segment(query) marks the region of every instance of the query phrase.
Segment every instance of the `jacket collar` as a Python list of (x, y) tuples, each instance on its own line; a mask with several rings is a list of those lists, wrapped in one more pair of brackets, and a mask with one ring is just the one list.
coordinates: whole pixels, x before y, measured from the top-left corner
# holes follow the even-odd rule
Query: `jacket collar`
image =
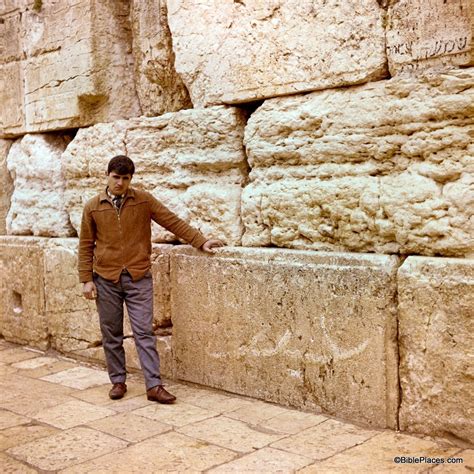
[[(111, 200), (107, 192), (107, 188), (103, 190), (99, 195), (100, 202), (107, 201), (111, 202)], [(135, 198), (135, 193), (134, 189), (130, 187), (127, 191), (127, 193), (125, 197), (126, 199), (131, 198)]]

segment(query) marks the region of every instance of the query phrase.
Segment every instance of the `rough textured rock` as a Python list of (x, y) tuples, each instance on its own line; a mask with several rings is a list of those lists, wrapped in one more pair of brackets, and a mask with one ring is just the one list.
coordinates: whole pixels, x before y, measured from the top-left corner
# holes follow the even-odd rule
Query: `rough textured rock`
[(375, 0), (349, 0), (344, 2), (322, 0), (312, 1), (272, 0), (264, 2), (256, 0), (235, 1), (229, 0), (215, 0), (204, 2), (197, 0), (168, 0), (168, 19), (173, 38), (173, 48), (176, 54), (176, 70), (181, 76), (189, 91), (194, 105), (202, 105), (245, 102), (270, 97), (369, 81), (381, 78), (386, 74), (385, 35), (383, 25), (383, 10)]
[(401, 386), (400, 429), (408, 431), (443, 436), (451, 436), (474, 443), (474, 411), (472, 401), (474, 390), (474, 363), (472, 351), (474, 344), (474, 260), (409, 257), (399, 270), (398, 279), (399, 310), (400, 378)]
[(46, 239), (34, 238), (22, 238), (1, 236), (0, 242), (0, 334), (8, 341), (29, 345), (43, 349), (47, 349), (49, 345), (47, 323), (44, 310), (45, 306), (43, 263), (43, 249)]
[(64, 353), (100, 345), (102, 338), (99, 326), (99, 321), (95, 303), (87, 300), (82, 296), (82, 285), (78, 282), (77, 269), (77, 239), (50, 239), (44, 251), (44, 272), (45, 314), (52, 347)]
[(259, 249), (226, 249), (213, 256), (205, 256), (187, 247), (174, 250), (171, 257), (171, 291), (173, 331), (173, 347), (178, 378), (282, 404), (321, 410), (327, 413), (373, 426), (395, 428), (398, 397), (396, 295), (396, 274), (398, 259), (393, 256), (322, 253)]
[[(242, 142), (245, 117), (240, 110), (228, 107), (214, 107), (203, 110), (186, 110), (151, 118), (139, 118), (107, 124), (100, 124), (90, 128), (80, 130), (63, 155), (66, 181), (66, 204), (73, 226), (78, 230), (84, 203), (105, 186), (105, 174), (108, 161), (116, 154), (126, 154), (135, 161), (136, 169), (133, 185), (147, 190), (181, 217), (207, 235), (222, 239), (231, 245), (240, 245), (242, 230), (240, 215), (240, 199), (242, 187), (246, 180), (247, 168)], [(154, 224), (154, 241), (176, 240), (174, 236)]]
[(387, 52), (390, 71), (392, 75), (399, 73), (408, 73), (415, 74), (422, 70), (431, 69), (450, 68), (458, 66), (474, 65), (473, 33), (474, 29), (474, 3), (470, 0), (403, 0), (391, 1), (388, 9), (387, 36)]
[(474, 147), (472, 138), (474, 133), (474, 68), (441, 75), (431, 75), (416, 79), (398, 78), (345, 89), (323, 91), (292, 98), (283, 98), (266, 101), (250, 118), (244, 135), (251, 170), (249, 183), (242, 196), (242, 217), (245, 228), (242, 245), (251, 246), (273, 245), (283, 247), (387, 253), (411, 253), (429, 255), (463, 256), (474, 254)]
[(8, 6), (0, 11), (0, 37), (6, 38), (6, 45), (0, 52), (0, 90), (0, 135), (12, 136), (34, 131), (43, 131), (77, 127), (139, 115), (140, 111), (133, 81), (133, 63), (129, 15), (129, 2), (125, 0), (82, 0), (61, 2), (44, 0), (35, 8), (33, 2), (18, 2), (15, 9)]
[(36, 135), (26, 135), (20, 140), (15, 141), (11, 147), (7, 159), (7, 166), (14, 183), (14, 190), (11, 199), (11, 203), (6, 222), (8, 234), (46, 236), (69, 236), (75, 233), (69, 221), (69, 217), (66, 211), (64, 199), (64, 191), (65, 183), (61, 169), (61, 156), (70, 140), (67, 136), (41, 134)]
[(133, 53), (135, 61), (135, 82), (142, 113), (147, 116), (155, 116), (168, 112), (172, 112), (193, 107), (188, 92), (181, 79), (174, 69), (174, 53), (172, 49), (172, 40), (167, 21), (167, 8), (165, 0), (154, 0), (145, 2), (138, 0), (133, 0), (131, 14), (133, 38)]
[(6, 234), (6, 219), (11, 202), (11, 196), (13, 192), (13, 181), (7, 167), (7, 158), (8, 152), (13, 142), (10, 140), (6, 140), (0, 139), (0, 235)]

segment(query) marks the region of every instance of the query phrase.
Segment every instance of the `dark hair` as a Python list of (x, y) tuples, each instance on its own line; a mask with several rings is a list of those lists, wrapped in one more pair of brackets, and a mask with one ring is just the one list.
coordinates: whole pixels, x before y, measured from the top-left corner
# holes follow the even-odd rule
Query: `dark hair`
[(124, 155), (117, 155), (110, 160), (108, 164), (107, 174), (114, 172), (118, 174), (123, 175), (129, 174), (133, 176), (135, 170), (135, 166), (132, 160), (128, 157)]

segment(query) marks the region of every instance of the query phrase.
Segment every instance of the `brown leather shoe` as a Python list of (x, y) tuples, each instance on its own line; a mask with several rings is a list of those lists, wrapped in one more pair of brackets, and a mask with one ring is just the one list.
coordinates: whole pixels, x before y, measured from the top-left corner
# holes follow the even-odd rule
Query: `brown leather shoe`
[(147, 391), (147, 399), (151, 401), (155, 401), (164, 404), (170, 404), (175, 402), (176, 397), (165, 390), (165, 389), (162, 385), (158, 385), (148, 390)]
[(120, 399), (124, 396), (127, 391), (127, 385), (124, 383), (115, 383), (109, 393), (109, 397), (114, 400)]

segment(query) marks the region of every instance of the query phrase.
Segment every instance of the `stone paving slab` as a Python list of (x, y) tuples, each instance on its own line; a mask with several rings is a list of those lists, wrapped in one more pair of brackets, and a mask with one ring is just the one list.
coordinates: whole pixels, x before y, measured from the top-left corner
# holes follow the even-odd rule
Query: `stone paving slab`
[(102, 370), (96, 370), (85, 367), (74, 367), (74, 368), (62, 371), (55, 374), (46, 376), (41, 378), (43, 380), (63, 385), (77, 389), (82, 389), (89, 388), (93, 386), (105, 384), (109, 383), (108, 375)]
[(19, 374), (34, 378), (39, 378), (75, 367), (74, 363), (66, 360), (49, 357), (35, 357), (37, 358), (29, 359), (13, 364), (12, 367), (16, 368)]
[(0, 453), (0, 465), (2, 469), (2, 474), (19, 473), (36, 473), (37, 471), (16, 460), (9, 456), (3, 453)]
[(416, 438), (398, 433), (385, 432), (377, 435), (363, 443), (334, 456), (323, 462), (314, 464), (302, 470), (303, 473), (326, 473), (339, 472), (343, 473), (352, 472), (374, 472), (378, 471), (415, 472), (425, 472), (430, 465), (424, 464), (418, 464), (414, 466), (403, 464), (396, 464), (393, 459), (397, 456), (414, 457), (423, 456), (431, 458), (449, 458), (460, 450), (454, 447), (449, 448), (441, 446), (432, 441)]
[(97, 406), (78, 400), (74, 400), (42, 411), (34, 416), (37, 420), (62, 429), (68, 429), (79, 425), (110, 416), (114, 415), (115, 411), (103, 407)]
[(51, 426), (33, 423), (30, 424), (17, 426), (6, 429), (2, 429), (0, 432), (0, 451), (3, 451), (13, 447), (25, 444), (36, 439), (43, 438), (50, 436), (58, 432), (59, 430)]
[(24, 424), (29, 422), (30, 418), (15, 414), (9, 411), (0, 409), (0, 430), (3, 430), (7, 428)]
[(189, 436), (209, 442), (213, 442), (218, 445), (243, 453), (253, 452), (253, 450), (262, 448), (284, 436), (280, 434), (269, 430), (266, 432), (254, 429), (245, 423), (222, 416), (205, 420), (182, 428), (178, 431)]
[(177, 403), (167, 406), (165, 411), (161, 406), (157, 404), (150, 405), (133, 411), (134, 414), (154, 420), (163, 422), (175, 427), (180, 427), (216, 416), (217, 413), (178, 401)]
[(253, 472), (255, 473), (262, 472), (262, 467), (266, 472), (277, 473), (275, 472), (284, 473), (293, 472), (305, 466), (311, 462), (311, 459), (306, 457), (271, 448), (266, 447), (249, 454), (211, 470), (208, 472), (215, 473), (224, 473), (231, 472), (246, 473)]
[(121, 413), (88, 423), (90, 427), (110, 434), (126, 441), (133, 442), (138, 442), (154, 436), (171, 430), (172, 426), (127, 412)]
[[(204, 387), (174, 382), (166, 387), (179, 398), (174, 405), (161, 405), (147, 401), (142, 375), (130, 374), (127, 381), (129, 390), (123, 400), (112, 401), (108, 397), (109, 385), (105, 370), (68, 360), (73, 366), (38, 379), (38, 370), (66, 362), (55, 353), (34, 353), (18, 346), (6, 345), (0, 338), (0, 354), (6, 353), (5, 362), (1, 362), (0, 371), (0, 464), (2, 473), (48, 472), (109, 474), (113, 472), (140, 473), (146, 472), (335, 473), (385, 472), (389, 471), (433, 473), (474, 471), (474, 450), (449, 440), (420, 437), (387, 430), (366, 429), (318, 414), (300, 411)], [(462, 458), (464, 464), (395, 464), (395, 456)]]
[(317, 460), (322, 460), (330, 457), (339, 452), (364, 442), (377, 434), (377, 432), (359, 428), (353, 425), (330, 419), (316, 426), (300, 432), (287, 438), (272, 444), (271, 446), (277, 448), (290, 452), (307, 456)]
[(25, 462), (39, 469), (46, 470), (56, 470), (68, 467), (108, 453), (127, 446), (127, 443), (114, 437), (95, 430), (82, 427), (76, 427), (71, 429), (6, 450), (8, 454), (17, 459)]

